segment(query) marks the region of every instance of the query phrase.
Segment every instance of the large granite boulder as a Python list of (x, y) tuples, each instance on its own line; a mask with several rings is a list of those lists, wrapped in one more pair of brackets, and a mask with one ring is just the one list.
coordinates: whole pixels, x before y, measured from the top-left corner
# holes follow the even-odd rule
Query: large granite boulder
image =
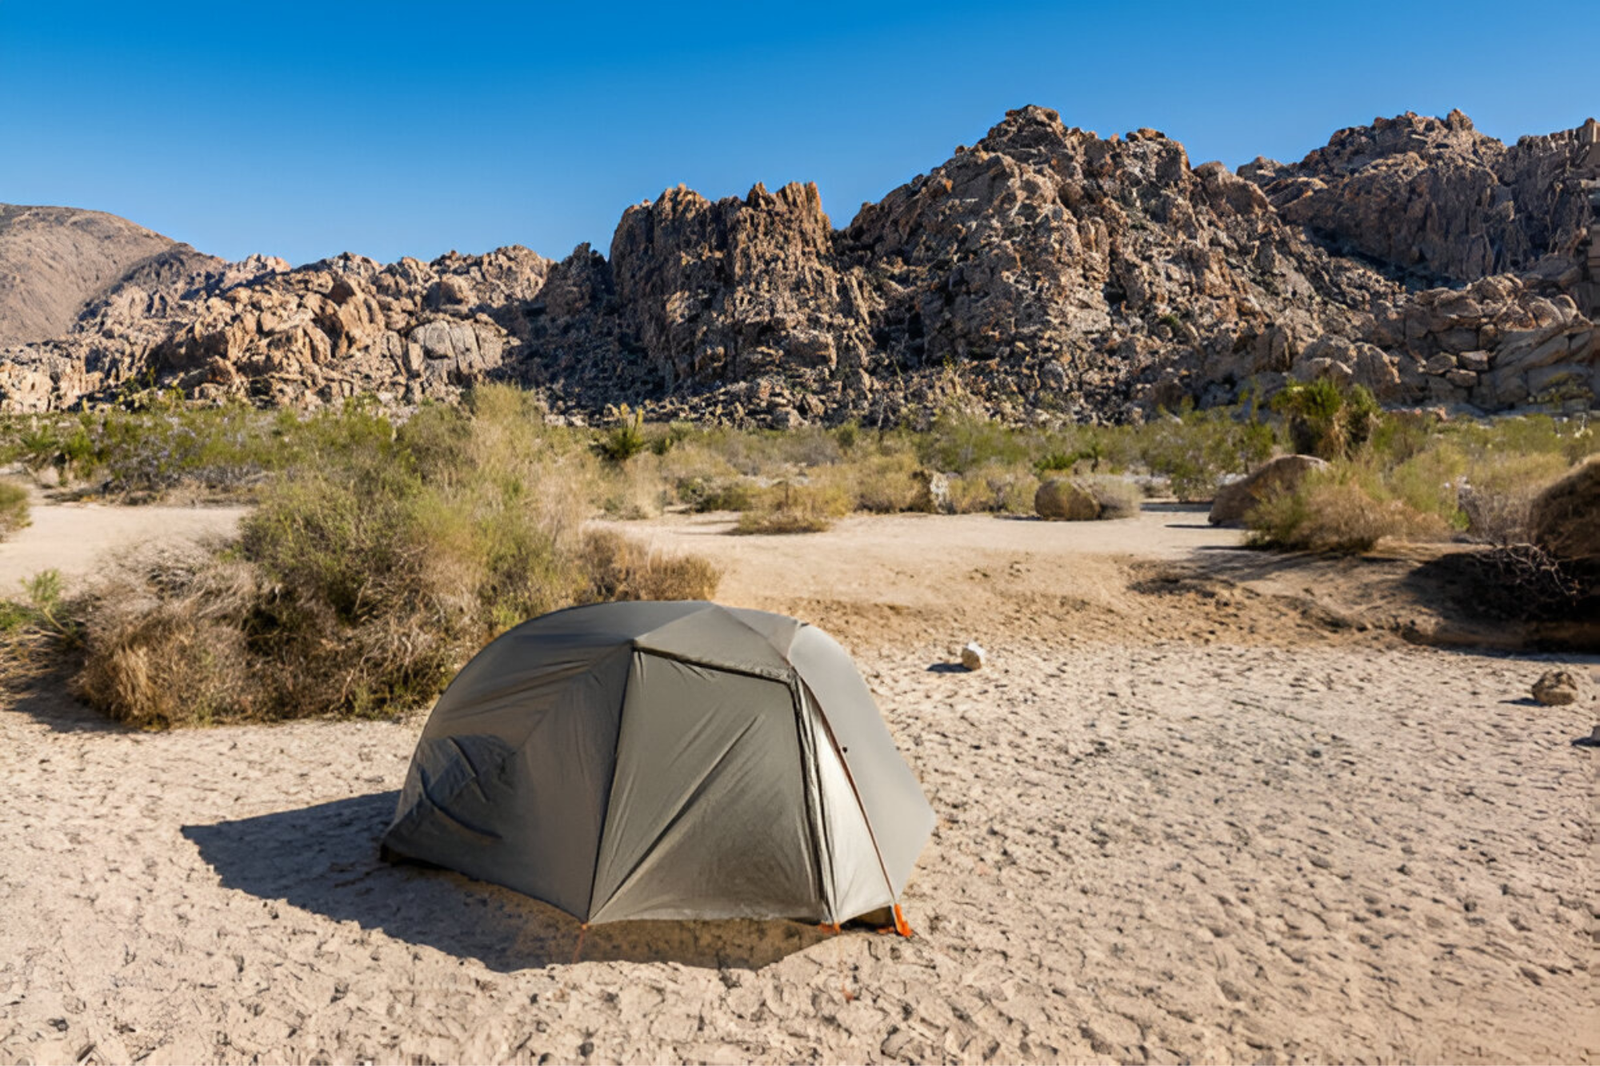
[(1231, 526), (1243, 525), (1247, 514), (1264, 499), (1279, 492), (1292, 491), (1310, 472), (1328, 469), (1330, 464), (1319, 458), (1306, 455), (1292, 455), (1275, 458), (1258, 468), (1246, 477), (1223, 486), (1216, 494), (1208, 519), (1212, 525)]
[(1039, 517), (1049, 520), (1082, 521), (1099, 519), (1102, 509), (1096, 497), (1084, 488), (1065, 478), (1053, 478), (1045, 480), (1037, 489), (1034, 502), (1035, 512)]
[(1546, 489), (1534, 500), (1530, 512), (1530, 529), (1533, 542), (1561, 562), (1593, 568), (1600, 567), (1600, 456), (1594, 456)]

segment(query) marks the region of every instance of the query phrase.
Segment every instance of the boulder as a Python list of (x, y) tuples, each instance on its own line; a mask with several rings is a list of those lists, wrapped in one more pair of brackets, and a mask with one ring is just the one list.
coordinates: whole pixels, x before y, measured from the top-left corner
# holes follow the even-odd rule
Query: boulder
[(1074, 521), (1093, 520), (1099, 518), (1101, 509), (1100, 504), (1092, 494), (1069, 479), (1053, 478), (1042, 483), (1036, 492), (1034, 504), (1036, 513), (1043, 519)]
[(1561, 562), (1571, 564), (1600, 565), (1600, 456), (1595, 456), (1547, 488), (1535, 499), (1530, 510), (1530, 530), (1533, 542)]
[(1328, 469), (1329, 464), (1322, 459), (1306, 455), (1292, 455), (1274, 458), (1244, 478), (1223, 486), (1216, 494), (1208, 519), (1212, 525), (1233, 526), (1242, 525), (1246, 514), (1267, 496), (1294, 489), (1311, 471)]
[(1573, 673), (1563, 670), (1546, 671), (1532, 686), (1532, 695), (1538, 702), (1547, 706), (1556, 706), (1572, 704), (1576, 701), (1579, 692), (1577, 678)]

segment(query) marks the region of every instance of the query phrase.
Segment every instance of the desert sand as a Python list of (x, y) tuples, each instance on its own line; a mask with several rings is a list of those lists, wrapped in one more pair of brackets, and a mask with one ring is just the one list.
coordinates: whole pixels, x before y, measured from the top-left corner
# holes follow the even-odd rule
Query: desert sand
[[(1168, 508), (1119, 522), (1067, 525), (977, 517), (855, 517), (818, 536), (736, 538), (719, 515), (625, 524), (665, 549), (693, 548), (724, 564), (723, 602), (786, 611), (828, 627), (855, 655), (940, 820), (904, 899), (914, 940), (854, 928), (834, 937), (796, 922), (636, 923), (592, 928), (575, 963), (576, 921), (544, 905), (449, 872), (381, 864), (375, 851), (424, 717), (143, 733), (117, 728), (51, 686), (11, 695), (0, 709), (0, 763), (8, 793), (0, 830), (0, 1061), (382, 1061), (1593, 1061), (1600, 1056), (1591, 965), (1597, 894), (1592, 842), (1600, 751), (1571, 744), (1595, 725), (1598, 657), (1475, 653), (1414, 646), (1383, 625), (1348, 624), (1316, 594), (1331, 572), (1264, 564), (1192, 509)], [(87, 533), (0, 546), (0, 580), (10, 586), (20, 558), (84, 574)], [(1533, 679), (1558, 665), (1586, 678), (1579, 704), (1550, 709), (1526, 698)], [(70, 525), (121, 545), (156, 511), (103, 509)], [(951, 666), (957, 646), (974, 638), (990, 649), (990, 666), (973, 674)], [(227, 526), (215, 513), (192, 528), (154, 522), (169, 539)], [(46, 507), (29, 536), (56, 527)]]

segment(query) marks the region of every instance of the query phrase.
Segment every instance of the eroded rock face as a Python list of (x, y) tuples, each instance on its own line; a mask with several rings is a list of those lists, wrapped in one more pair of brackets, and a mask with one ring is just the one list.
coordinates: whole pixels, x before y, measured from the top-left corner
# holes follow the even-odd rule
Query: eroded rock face
[(0, 368), (0, 406), (19, 411), (48, 410), (109, 393), (148, 375), (204, 400), (243, 395), (264, 402), (303, 406), (366, 393), (388, 394), (391, 399), (452, 398), (460, 387), (501, 369), (507, 349), (516, 343), (508, 329), (525, 328), (524, 308), (542, 286), (551, 264), (524, 248), (507, 248), (481, 256), (447, 255), (429, 264), (407, 258), (386, 267), (360, 256), (345, 255), (290, 271), (282, 261), (256, 257), (234, 265), (215, 260), (142, 269), (108, 294), (85, 329), (60, 340), (11, 352)]
[(1531, 272), (1558, 291), (1565, 292), (1590, 316), (1598, 309), (1585, 270), (1592, 215), (1592, 182), (1600, 176), (1600, 151), (1594, 119), (1579, 129), (1523, 138), (1509, 147), (1476, 131), (1468, 117), (1456, 110), (1443, 119), (1408, 114), (1337, 132), (1327, 145), (1292, 166), (1261, 160), (1240, 170), (1262, 188), (1285, 221), (1305, 226), (1334, 243), (1431, 284), (1467, 283), (1496, 274)]
[(612, 241), (611, 266), (623, 322), (657, 364), (669, 388), (681, 384), (716, 385), (781, 371), (797, 371), (818, 382), (841, 366), (859, 367), (868, 342), (861, 297), (855, 279), (840, 273), (833, 251), (833, 232), (815, 185), (790, 184), (772, 194), (758, 184), (745, 199), (728, 198), (714, 203), (687, 189), (670, 190), (656, 201), (627, 209)]
[(714, 202), (682, 187), (624, 212), (606, 258), (584, 245), (557, 264), (523, 248), (386, 265), (349, 254), (297, 269), (261, 258), (230, 265), (176, 245), (140, 262), (86, 303), (67, 334), (0, 352), (0, 410), (39, 410), (107, 399), (127, 383), (153, 378), (204, 399), (243, 395), (265, 403), (317, 404), (364, 392), (399, 402), (451, 397), (475, 381), (504, 378), (541, 391), (558, 414), (581, 419), (624, 401), (652, 416), (792, 427), (812, 422), (921, 423), (952, 402), (1009, 422), (1136, 420), (1162, 406), (1231, 404), (1248, 388), (1265, 397), (1290, 380), (1324, 377), (1366, 385), (1387, 405), (1456, 404), (1491, 411), (1532, 404), (1564, 411), (1598, 406), (1600, 362), (1594, 319), (1600, 299), (1600, 250), (1592, 218), (1600, 184), (1600, 125), (1500, 145), (1457, 113), (1440, 120), (1408, 115), (1343, 132), (1297, 165), (1256, 161), (1235, 175), (1216, 162), (1192, 167), (1181, 145), (1150, 129), (1111, 139), (1064, 126), (1055, 112), (1032, 106), (1011, 112), (982, 140), (833, 229), (814, 186), (795, 184)]
[(1193, 170), (1181, 145), (1150, 129), (1108, 140), (1063, 125), (1052, 110), (1026, 108), (1012, 112), (976, 146), (863, 210), (842, 237), (845, 251), (877, 281), (874, 328), (891, 361), (912, 367), (986, 361), (1008, 368), (1015, 392), (1064, 408), (1119, 409), (1129, 403), (1175, 403), (1210, 386), (1216, 403), (1231, 399), (1239, 383), (1257, 373), (1288, 371), (1292, 349), (1327, 330), (1356, 326), (1343, 296), (1389, 292), (1390, 283), (1359, 266), (1346, 269), (1303, 243), (1277, 218), (1259, 189), (1212, 163)]

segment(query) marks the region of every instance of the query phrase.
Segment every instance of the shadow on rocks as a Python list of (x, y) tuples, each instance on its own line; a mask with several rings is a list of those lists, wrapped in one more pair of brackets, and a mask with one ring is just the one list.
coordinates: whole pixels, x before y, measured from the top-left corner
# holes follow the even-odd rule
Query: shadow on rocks
[[(411, 864), (391, 864), (379, 859), (378, 842), (392, 817), (398, 793), (390, 791), (249, 818), (182, 828), (226, 886), (268, 900), (278, 900), (337, 921), (349, 921), (412, 944), (429, 946), (453, 956), (474, 958), (499, 972), (572, 963), (580, 926), (574, 917), (522, 894), (441, 869)], [(639, 921), (602, 924), (588, 929), (579, 961), (676, 962), (687, 966), (758, 970), (827, 937), (812, 925), (793, 921), (728, 920), (724, 921)]]

